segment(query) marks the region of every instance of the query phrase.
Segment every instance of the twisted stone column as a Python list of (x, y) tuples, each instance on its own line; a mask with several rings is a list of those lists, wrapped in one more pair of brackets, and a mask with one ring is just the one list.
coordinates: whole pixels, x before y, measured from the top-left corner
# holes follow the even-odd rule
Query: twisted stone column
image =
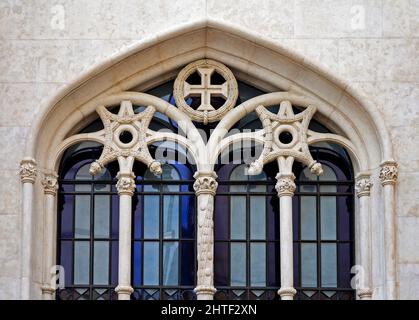
[(372, 183), (369, 174), (359, 174), (356, 179), (356, 183), (355, 187), (357, 196), (359, 200), (359, 218), (360, 260), (360, 264), (362, 268), (361, 280), (359, 288), (357, 288), (357, 294), (361, 300), (370, 300), (373, 294), (371, 282), (371, 253), (370, 230), (370, 190), (373, 184)]
[(56, 274), (51, 274), (51, 269), (55, 264), (54, 249), (53, 251), (55, 240), (55, 232), (56, 220), (54, 219), (56, 212), (56, 198), (58, 187), (58, 175), (54, 173), (45, 175), (42, 184), (44, 188), (44, 206), (44, 248), (45, 252), (44, 256), (43, 275), (43, 284), (41, 287), (43, 300), (53, 300), (56, 288), (55, 282), (55, 278), (51, 278)]
[(296, 292), (293, 286), (293, 247), (292, 204), (292, 200), (296, 187), (294, 182), (295, 178), (294, 174), (290, 173), (284, 174), (279, 173), (276, 177), (277, 181), (276, 187), (280, 201), (280, 257), (281, 279), (281, 288), (277, 291), (282, 300), (292, 300)]
[(32, 221), (32, 216), (33, 188), (37, 174), (36, 163), (34, 159), (30, 158), (24, 158), (21, 162), (19, 171), (22, 184), (22, 209), (21, 246), (21, 299), (26, 300), (30, 299), (30, 290), (31, 268), (31, 253)]
[(392, 300), (397, 299), (396, 258), (396, 232), (397, 228), (396, 223), (395, 198), (395, 187), (398, 176), (398, 171), (397, 162), (390, 160), (392, 161), (386, 161), (381, 164), (380, 178), (383, 189), (384, 211), (384, 233), (386, 276), (386, 289), (387, 299)]
[(133, 291), (131, 284), (131, 221), (132, 199), (136, 186), (134, 178), (136, 178), (132, 172), (124, 172), (120, 171), (117, 176), (118, 180), (116, 187), (119, 195), (119, 258), (118, 281), (118, 285), (115, 290), (118, 294), (118, 300), (130, 300), (130, 297)]
[(195, 290), (198, 300), (212, 300), (216, 290), (213, 285), (214, 271), (214, 263), (213, 259), (214, 253), (213, 217), (214, 205), (214, 198), (218, 184), (215, 179), (218, 178), (214, 172), (196, 172), (194, 176), (196, 180), (193, 186), (197, 197), (198, 212), (197, 213), (198, 226), (197, 235), (197, 260), (198, 264), (197, 277), (197, 286)]

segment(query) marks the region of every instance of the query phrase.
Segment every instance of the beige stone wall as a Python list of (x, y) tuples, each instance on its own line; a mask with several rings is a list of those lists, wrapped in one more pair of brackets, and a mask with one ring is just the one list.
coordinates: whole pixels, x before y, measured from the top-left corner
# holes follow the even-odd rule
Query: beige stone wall
[(401, 298), (419, 298), (419, 144), (415, 139), (419, 133), (419, 0), (205, 0), (184, 0), (180, 1), (160, 0), (0, 0), (0, 241), (0, 299), (13, 299), (19, 296), (20, 250), (20, 183), (18, 175), (18, 165), (24, 154), (25, 139), (32, 121), (46, 100), (52, 96), (60, 86), (69, 83), (82, 72), (111, 55), (154, 34), (182, 24), (207, 17), (219, 19), (262, 34), (280, 45), (302, 54), (325, 69), (351, 82), (364, 95), (374, 103), (383, 115), (393, 140), (396, 160), (401, 164), (397, 199), (398, 219), (398, 270)]

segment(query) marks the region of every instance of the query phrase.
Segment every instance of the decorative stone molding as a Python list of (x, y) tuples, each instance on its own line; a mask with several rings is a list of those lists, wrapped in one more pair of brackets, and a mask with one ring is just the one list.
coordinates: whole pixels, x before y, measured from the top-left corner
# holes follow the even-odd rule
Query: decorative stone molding
[(217, 177), (215, 173), (208, 174), (204, 173), (197, 172), (194, 176), (196, 180), (194, 183), (193, 187), (197, 196), (201, 194), (209, 194), (215, 196), (218, 185), (216, 178)]
[(54, 173), (50, 173), (45, 175), (42, 181), (42, 184), (44, 188), (44, 192), (45, 194), (49, 194), (55, 196), (59, 187), (58, 180), (58, 175)]
[(127, 295), (131, 295), (134, 291), (134, 290), (131, 286), (127, 286), (119, 285), (115, 288), (115, 292), (119, 294)]
[[(237, 82), (231, 70), (224, 65), (213, 60), (206, 59), (202, 59), (189, 64), (181, 70), (176, 79), (174, 85), (174, 96), (177, 106), (183, 111), (190, 116), (192, 120), (205, 123), (219, 121), (227, 112), (233, 108), (238, 97), (238, 87)], [(201, 100), (200, 106), (195, 110), (187, 104), (185, 100), (193, 96), (200, 96)], [(192, 85), (187, 82), (188, 78), (197, 71), (201, 78), (201, 84), (197, 85)], [(211, 76), (215, 71), (219, 74), (226, 80), (223, 84), (211, 84)], [(211, 103), (211, 96), (220, 97), (225, 99), (224, 105), (216, 109)]]
[[(151, 157), (146, 140), (148, 127), (156, 109), (152, 106), (149, 106), (142, 112), (135, 115), (131, 101), (125, 100), (121, 102), (120, 109), (118, 114), (114, 114), (110, 112), (103, 106), (98, 106), (97, 111), (103, 123), (104, 127), (103, 133), (101, 137), (103, 141), (104, 147), (101, 155), (99, 159), (93, 162), (90, 168), (90, 173), (94, 175), (101, 171), (106, 164), (119, 158), (126, 158), (131, 157), (147, 165), (153, 173), (158, 174), (162, 173), (161, 165)], [(122, 134), (128, 136), (127, 140), (121, 139)]]
[[(316, 107), (310, 105), (303, 111), (295, 115), (294, 113), (291, 102), (287, 100), (283, 100), (280, 104), (279, 112), (275, 114), (267, 110), (264, 106), (260, 105), (256, 108), (256, 112), (262, 123), (264, 130), (264, 145), (262, 153), (257, 160), (250, 165), (249, 170), (249, 174), (258, 174), (262, 171), (264, 164), (268, 163), (281, 157), (291, 157), (299, 161), (308, 166), (313, 174), (320, 175), (323, 173), (321, 164), (316, 162), (311, 156), (308, 145), (308, 126), (313, 116), (316, 111)], [(312, 136), (316, 132), (311, 132)]]
[(49, 284), (43, 284), (41, 287), (42, 294), (54, 295), (56, 291), (56, 289)]
[(279, 197), (284, 196), (293, 196), (296, 189), (296, 186), (294, 182), (295, 178), (294, 174), (284, 174), (278, 173), (276, 177), (277, 181), (275, 188), (277, 190), (278, 194)]
[(358, 197), (366, 196), (370, 196), (370, 191), (373, 185), (369, 174), (361, 174), (356, 177), (356, 179), (355, 188), (357, 196)]
[[(285, 288), (280, 288), (277, 293), (280, 295), (283, 300), (288, 300), (292, 300), (295, 295), (297, 292), (295, 288), (291, 287), (283, 287)], [(285, 296), (285, 299), (284, 298)]]
[(373, 291), (369, 288), (362, 288), (357, 290), (357, 293), (361, 300), (371, 300), (373, 293)]
[(197, 295), (201, 295), (213, 297), (217, 290), (212, 286), (199, 285), (201, 286), (197, 286), (194, 290)]
[(22, 183), (34, 183), (36, 178), (37, 173), (36, 162), (34, 159), (30, 158), (25, 158), (21, 161), (20, 166), (19, 172), (21, 179)]
[(135, 180), (134, 179), (135, 177), (133, 173), (125, 174), (118, 173), (117, 178), (118, 180), (116, 186), (119, 195), (127, 195), (131, 196), (133, 195), (136, 188)]
[(391, 160), (392, 161), (386, 161), (381, 164), (381, 168), (379, 177), (383, 186), (388, 185), (393, 185), (397, 182), (398, 174), (398, 166), (396, 162)]

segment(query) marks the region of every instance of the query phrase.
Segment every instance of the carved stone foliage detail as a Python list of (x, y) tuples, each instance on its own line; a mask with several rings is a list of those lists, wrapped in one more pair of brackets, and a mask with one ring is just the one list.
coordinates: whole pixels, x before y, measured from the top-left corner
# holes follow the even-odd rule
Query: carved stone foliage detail
[(369, 176), (362, 176), (358, 177), (355, 186), (357, 197), (368, 196), (370, 195), (370, 191), (373, 185), (373, 184)]
[[(232, 72), (225, 65), (212, 60), (204, 59), (192, 63), (186, 66), (178, 75), (175, 81), (174, 88), (174, 96), (176, 103), (179, 108), (190, 116), (192, 120), (205, 123), (219, 121), (229, 110), (233, 108), (238, 97), (238, 89), (237, 82)], [(200, 104), (196, 110), (189, 106), (186, 100), (191, 97), (200, 97)], [(193, 73), (197, 72), (201, 80), (199, 84), (189, 84), (188, 79)], [(219, 97), (225, 99), (225, 102), (217, 108), (213, 104), (211, 99)], [(226, 81), (214, 84), (212, 79), (213, 73), (217, 73)]]
[(51, 174), (47, 174), (45, 175), (43, 181), (42, 179), (42, 184), (44, 188), (44, 193), (47, 194), (53, 195), (55, 196), (57, 191), (59, 187), (58, 180), (58, 175), (57, 175), (53, 173)]
[(397, 180), (398, 176), (398, 167), (396, 162), (392, 161), (387, 161), (387, 162), (382, 163), (379, 177), (383, 186), (389, 184), (395, 184)]
[(147, 165), (153, 173), (158, 174), (162, 173), (161, 165), (151, 157), (147, 144), (146, 139), (148, 127), (155, 112), (154, 106), (149, 106), (143, 111), (137, 114), (134, 113), (133, 107), (131, 101), (122, 101), (118, 115), (110, 112), (103, 106), (98, 107), (97, 111), (103, 123), (105, 135), (104, 140), (104, 146), (103, 151), (99, 159), (91, 164), (90, 173), (94, 175), (101, 171), (106, 164), (121, 157), (126, 158), (131, 157)]
[(36, 164), (35, 160), (27, 158), (21, 161), (19, 172), (21, 179), (22, 182), (25, 183), (29, 182), (30, 183), (34, 183), (36, 178), (37, 172)]
[(286, 158), (290, 157), (301, 162), (309, 167), (312, 173), (320, 176), (323, 172), (321, 164), (315, 161), (310, 153), (308, 143), (308, 126), (317, 108), (310, 105), (303, 111), (295, 115), (290, 101), (282, 101), (278, 113), (274, 114), (261, 105), (256, 108), (256, 112), (262, 123), (264, 131), (264, 146), (261, 154), (258, 159), (251, 164), (249, 170), (249, 174), (259, 174), (262, 170), (264, 165), (281, 157)]
[(201, 176), (203, 177), (198, 177), (194, 183), (193, 187), (197, 195), (204, 193), (215, 195), (218, 184), (215, 179), (216, 178), (205, 176)]
[(119, 195), (128, 195), (132, 196), (136, 188), (136, 186), (133, 174), (129, 174), (131, 175), (119, 175), (117, 176), (118, 180), (116, 186)]
[(277, 182), (275, 186), (275, 188), (277, 191), (279, 196), (293, 196), (296, 189), (296, 184), (294, 183), (295, 177), (293, 174), (281, 175), (283, 174), (279, 174), (275, 177), (277, 178)]

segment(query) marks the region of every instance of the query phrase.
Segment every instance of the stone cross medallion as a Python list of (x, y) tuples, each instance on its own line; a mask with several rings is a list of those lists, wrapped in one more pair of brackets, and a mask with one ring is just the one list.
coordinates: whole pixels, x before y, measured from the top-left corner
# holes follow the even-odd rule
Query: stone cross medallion
[[(185, 112), (195, 121), (205, 123), (219, 121), (226, 113), (234, 107), (238, 96), (238, 89), (237, 82), (232, 72), (225, 65), (212, 60), (204, 59), (191, 63), (182, 69), (175, 81), (174, 88), (174, 97), (177, 105), (181, 110)], [(191, 97), (200, 97), (201, 102), (196, 110), (190, 107), (186, 101)], [(215, 108), (211, 102), (211, 97), (221, 97), (226, 100), (220, 108)], [(211, 78), (216, 71), (225, 81), (220, 84), (213, 84)], [(199, 74), (200, 80), (200, 84), (190, 84), (187, 79), (195, 73)]]

